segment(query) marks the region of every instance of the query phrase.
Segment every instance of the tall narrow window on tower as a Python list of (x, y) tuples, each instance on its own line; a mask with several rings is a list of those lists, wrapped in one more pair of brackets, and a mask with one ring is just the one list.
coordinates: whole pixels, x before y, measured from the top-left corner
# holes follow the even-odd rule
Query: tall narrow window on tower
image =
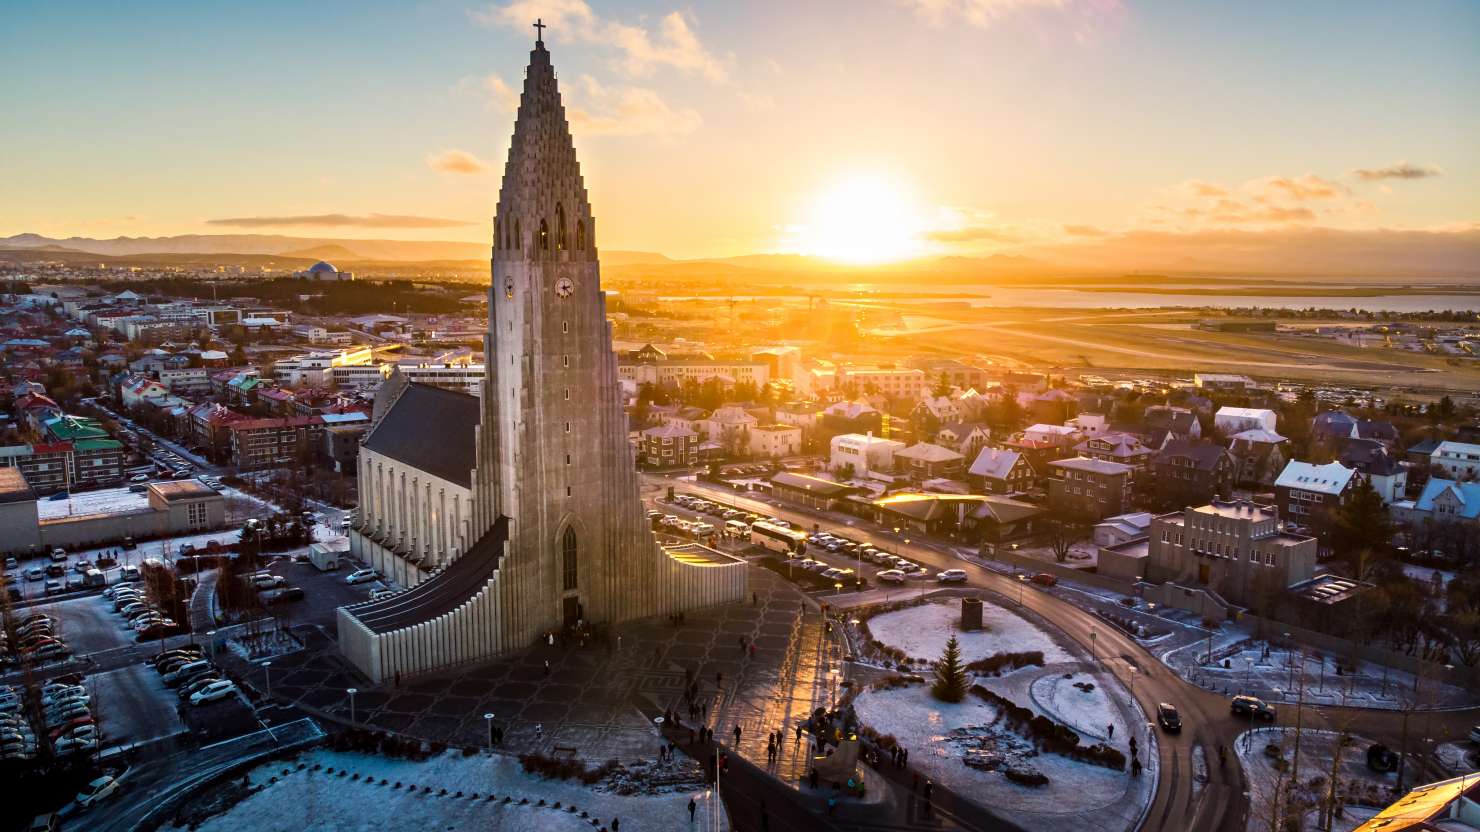
[(557, 202), (556, 211), (556, 246), (557, 250), (566, 250), (566, 229), (565, 218), (562, 205)]
[(549, 250), (549, 239), (548, 226), (545, 220), (541, 220), (539, 231), (539, 248), (542, 250)]
[(583, 220), (578, 220), (576, 224), (576, 243), (575, 248), (579, 251), (584, 251), (586, 246), (585, 241), (585, 229)]
[(562, 545), (563, 589), (567, 591), (576, 589), (578, 575), (577, 571), (578, 555), (577, 537), (573, 527), (568, 526), (563, 534)]

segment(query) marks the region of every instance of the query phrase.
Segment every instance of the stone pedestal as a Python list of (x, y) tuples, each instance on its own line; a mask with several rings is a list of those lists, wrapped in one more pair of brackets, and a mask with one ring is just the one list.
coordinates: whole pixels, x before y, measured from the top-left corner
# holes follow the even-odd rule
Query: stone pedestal
[(972, 598), (963, 598), (961, 604), (961, 617), (960, 628), (964, 631), (974, 631), (982, 629), (983, 613), (983, 606), (980, 599)]

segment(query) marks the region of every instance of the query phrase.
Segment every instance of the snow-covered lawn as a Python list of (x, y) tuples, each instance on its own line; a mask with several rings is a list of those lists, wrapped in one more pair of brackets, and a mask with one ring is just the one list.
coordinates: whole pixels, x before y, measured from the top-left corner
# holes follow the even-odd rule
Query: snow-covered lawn
[[(1120, 712), (1107, 694), (1102, 676), (1086, 673), (1054, 673), (1042, 675), (1031, 684), (1032, 703), (1047, 715), (1074, 728), (1079, 733), (1098, 739), (1105, 739), (1109, 733), (1108, 726), (1114, 724), (1125, 730)], [(1093, 685), (1088, 691), (1083, 688)]]
[[(1147, 771), (1140, 778), (1054, 754), (1039, 754), (1028, 741), (998, 722), (999, 710), (970, 694), (961, 704), (942, 703), (932, 697), (926, 684), (907, 687), (863, 692), (853, 703), (862, 723), (891, 736), (910, 751), (910, 764), (925, 776), (1027, 829), (1071, 832), (1128, 829), (1134, 826), (1154, 781)], [(977, 748), (1028, 764), (1049, 778), (1049, 783), (1035, 788), (1010, 782), (1002, 773), (969, 767), (962, 761), (968, 751)]]
[(983, 602), (983, 630), (963, 631), (959, 629), (960, 599), (920, 605), (875, 616), (868, 620), (867, 625), (873, 638), (903, 651), (908, 657), (933, 661), (940, 657), (951, 634), (958, 638), (963, 662), (970, 662), (1004, 652), (1042, 651), (1046, 663), (1070, 660), (1070, 656), (1046, 633), (1025, 619), (1004, 608), (989, 602)]
[(124, 512), (145, 510), (149, 508), (148, 493), (133, 493), (126, 486), (79, 493), (63, 499), (42, 499), (37, 502), (37, 514), (41, 521), (99, 514), (115, 514)]
[[(1250, 832), (1263, 832), (1269, 829), (1274, 799), (1288, 786), (1289, 768), (1281, 773), (1276, 760), (1292, 763), (1295, 734), (1293, 729), (1261, 728), (1242, 733), (1233, 744), (1250, 788), (1250, 805), (1246, 829)], [(1351, 735), (1342, 753), (1338, 777), (1344, 817), (1334, 818), (1332, 832), (1350, 832), (1391, 800), (1391, 791), (1396, 782), (1396, 774), (1379, 775), (1366, 767), (1366, 750), (1372, 743), (1367, 739)], [(1304, 817), (1304, 829), (1319, 830), (1319, 806), (1332, 771), (1339, 734), (1330, 731), (1306, 729), (1301, 732), (1299, 787), (1296, 793), (1301, 801), (1311, 807)], [(1279, 746), (1279, 757), (1267, 755), (1264, 751), (1269, 743)]]
[[(593, 818), (609, 829), (612, 818), (619, 819), (623, 830), (726, 829), (726, 820), (716, 827), (710, 822), (711, 796), (704, 790), (626, 796), (594, 789), (574, 781), (548, 780), (524, 772), (516, 759), (504, 755), (464, 757), (453, 751), (421, 763), (362, 754), (322, 750), (306, 753), (296, 760), (266, 763), (249, 773), (249, 783), (265, 788), (199, 826), (203, 832), (235, 832), (239, 830), (331, 829), (340, 832), (389, 832), (396, 830), (480, 829), (541, 832), (594, 831)], [(697, 822), (689, 827), (687, 806), (691, 797), (698, 803)], [(316, 764), (336, 770), (334, 775), (309, 770)], [(297, 771), (297, 762), (308, 763), (307, 769)], [(337, 771), (346, 769), (351, 773), (341, 777)], [(534, 805), (544, 799), (546, 808)], [(549, 808), (558, 801), (562, 809)]]
[[(1304, 700), (1307, 704), (1334, 705), (1376, 709), (1402, 709), (1409, 706), (1415, 686), (1413, 674), (1368, 661), (1358, 662), (1354, 673), (1337, 674), (1337, 666), (1347, 657), (1308, 648), (1303, 655), (1303, 677), (1301, 652), (1279, 644), (1253, 639), (1251, 631), (1226, 623), (1214, 633), (1212, 641), (1214, 664), (1203, 664), (1208, 642), (1204, 639), (1164, 653), (1161, 659), (1183, 678), (1210, 690), (1226, 694), (1248, 693), (1272, 702), (1296, 703), (1303, 678)], [(1432, 674), (1421, 682), (1416, 704), (1421, 708), (1466, 706), (1472, 704), (1474, 696), (1462, 688), (1437, 681)]]

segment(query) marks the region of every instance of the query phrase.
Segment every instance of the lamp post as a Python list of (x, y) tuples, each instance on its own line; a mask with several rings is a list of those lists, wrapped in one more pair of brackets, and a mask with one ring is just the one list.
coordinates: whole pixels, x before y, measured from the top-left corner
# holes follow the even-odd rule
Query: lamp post
[(491, 712), (483, 714), (487, 726), (488, 742), (488, 749), (491, 754), (494, 743), (494, 721), (495, 714)]
[(270, 670), (273, 663), (269, 660), (262, 662), (266, 678), (266, 693), (269, 700), (272, 696)]
[(1023, 592), (1027, 577), (1025, 574), (1017, 573), (1018, 585), (1018, 604), (1021, 608), (1023, 604)]
[(1089, 634), (1091, 649), (1092, 664), (1097, 662), (1096, 644), (1097, 634), (1095, 627), (1091, 627)]
[(356, 688), (348, 688), (347, 692), (350, 698), (351, 718), (351, 723), (353, 724), (357, 723), (355, 705), (355, 697), (358, 692)]

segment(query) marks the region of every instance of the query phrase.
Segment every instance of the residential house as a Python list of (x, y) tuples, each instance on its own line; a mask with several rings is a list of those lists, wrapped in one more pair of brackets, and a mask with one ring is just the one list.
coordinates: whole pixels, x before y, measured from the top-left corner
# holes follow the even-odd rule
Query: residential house
[(970, 422), (959, 422), (941, 425), (934, 438), (934, 444), (949, 448), (961, 454), (963, 458), (971, 459), (975, 457), (981, 448), (985, 447), (990, 439), (990, 430), (985, 424)]
[(1107, 517), (1095, 525), (1092, 534), (1092, 541), (1098, 546), (1117, 546), (1132, 540), (1146, 538), (1154, 515), (1149, 512), (1133, 512)]
[(977, 454), (967, 472), (967, 480), (976, 491), (987, 494), (1006, 495), (1025, 493), (1031, 490), (1035, 484), (1036, 472), (1026, 456), (1017, 451), (999, 448), (983, 448)]
[(1351, 491), (1360, 483), (1363, 475), (1337, 462), (1322, 465), (1294, 460), (1287, 464), (1275, 484), (1280, 515), (1302, 532), (1312, 534), (1321, 540), (1323, 552), (1329, 551), (1336, 512)]
[(251, 419), (231, 423), (227, 428), (230, 434), (232, 462), (239, 470), (247, 471), (295, 464), (311, 455), (321, 445), (324, 422), (320, 417), (298, 417)]
[(1429, 479), (1417, 500), (1394, 504), (1393, 511), (1395, 519), (1406, 521), (1416, 527), (1462, 526), (1466, 524), (1475, 528), (1471, 535), (1480, 531), (1480, 482), (1470, 481), (1461, 482), (1437, 477)]
[(748, 452), (753, 457), (769, 459), (778, 459), (799, 454), (801, 450), (802, 432), (801, 428), (782, 424), (756, 425), (749, 430), (749, 443)]
[(1169, 440), (1153, 460), (1154, 489), (1158, 501), (1164, 505), (1183, 506), (1207, 504), (1217, 497), (1231, 494), (1235, 470), (1234, 460), (1226, 449), (1216, 444), (1185, 439)]
[(703, 432), (709, 441), (717, 444), (730, 455), (737, 455), (750, 445), (749, 434), (760, 421), (739, 405), (725, 405), (713, 411), (705, 421)]
[(883, 436), (884, 415), (877, 409), (866, 402), (845, 400), (830, 405), (823, 410), (821, 422), (823, 431), (829, 434), (850, 433)]
[(203, 403), (189, 408), (186, 415), (187, 435), (192, 444), (203, 448), (206, 456), (213, 461), (220, 462), (225, 460), (229, 457), (231, 445), (230, 424), (247, 421), (250, 417), (231, 410), (223, 405), (214, 403)]
[(1400, 438), (1397, 429), (1390, 422), (1357, 418), (1341, 410), (1319, 412), (1312, 420), (1312, 443), (1338, 449), (1346, 439), (1371, 439), (1388, 444), (1395, 444)]
[(1385, 443), (1369, 439), (1349, 439), (1336, 460), (1343, 466), (1354, 469), (1363, 475), (1388, 505), (1406, 498), (1408, 468)]
[(903, 442), (862, 434), (843, 434), (831, 438), (829, 468), (834, 471), (851, 470), (854, 477), (866, 477), (872, 473), (893, 473), (895, 454), (907, 446)]
[(1080, 456), (1123, 464), (1132, 468), (1137, 473), (1147, 470), (1157, 451), (1144, 444), (1138, 436), (1123, 432), (1105, 432), (1090, 437), (1074, 446), (1074, 451)]
[(916, 482), (940, 478), (952, 479), (960, 477), (963, 471), (964, 456), (947, 448), (929, 443), (920, 442), (894, 453), (895, 463), (902, 473), (906, 473)]
[(1106, 433), (1109, 429), (1108, 421), (1104, 413), (1094, 412), (1081, 412), (1072, 418), (1065, 420), (1065, 426), (1073, 429), (1080, 437), (1097, 437)]
[(1229, 448), (1235, 463), (1234, 483), (1254, 487), (1272, 487), (1277, 476), (1283, 469), (1287, 461), (1288, 440), (1278, 434), (1261, 428), (1243, 431), (1233, 436)]
[(645, 466), (659, 468), (688, 467), (698, 464), (700, 436), (694, 431), (681, 425), (671, 424), (651, 428), (641, 431), (639, 459)]
[(779, 499), (820, 511), (830, 511), (846, 498), (859, 492), (859, 488), (827, 479), (789, 472), (776, 473), (771, 479), (772, 494)]
[(1132, 469), (1129, 465), (1083, 457), (1050, 461), (1049, 506), (1060, 515), (1084, 517), (1096, 520), (1121, 513), (1126, 506)]
[(1164, 449), (1169, 442), (1180, 440), (1196, 440), (1201, 438), (1202, 432), (1201, 425), (1195, 413), (1190, 409), (1168, 405), (1153, 405), (1145, 409), (1144, 420), (1147, 436), (1147, 445), (1158, 450)]
[(1067, 425), (1038, 423), (1030, 426), (1019, 433), (1020, 438), (1029, 442), (1044, 444), (1064, 450), (1069, 448), (1080, 439), (1080, 435), (1075, 428)]
[(1436, 468), (1441, 469), (1455, 480), (1474, 480), (1480, 477), (1480, 444), (1475, 444), (1453, 441), (1445, 441), (1436, 446), (1430, 456), (1430, 464)]

